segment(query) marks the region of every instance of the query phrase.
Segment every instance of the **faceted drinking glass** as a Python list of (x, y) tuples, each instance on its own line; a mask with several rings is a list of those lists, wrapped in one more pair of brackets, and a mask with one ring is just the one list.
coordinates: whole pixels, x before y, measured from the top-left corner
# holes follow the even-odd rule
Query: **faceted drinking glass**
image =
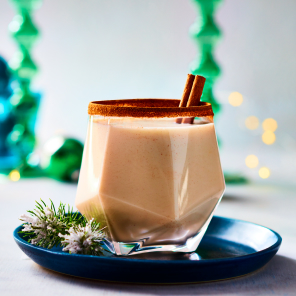
[(90, 103), (88, 129), (75, 204), (79, 211), (89, 219), (94, 218), (104, 226), (113, 252), (118, 255), (129, 255), (157, 251), (190, 252), (195, 251), (203, 236), (225, 189), (225, 184), (220, 162), (211, 106), (208, 102), (196, 107), (178, 108), (179, 100), (151, 99), (136, 99), (134, 100), (102, 101)]

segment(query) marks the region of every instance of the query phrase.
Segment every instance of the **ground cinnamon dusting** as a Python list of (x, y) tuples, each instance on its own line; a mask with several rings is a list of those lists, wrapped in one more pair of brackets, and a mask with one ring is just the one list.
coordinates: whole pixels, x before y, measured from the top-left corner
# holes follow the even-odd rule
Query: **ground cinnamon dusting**
[(88, 115), (99, 115), (109, 117), (128, 117), (151, 118), (163, 118), (167, 117), (171, 118), (182, 117), (198, 117), (213, 116), (214, 114), (210, 103), (201, 102), (199, 106), (179, 107), (180, 100), (170, 99), (152, 99), (148, 98), (146, 99), (133, 99), (105, 101), (97, 101), (89, 103), (88, 110)]

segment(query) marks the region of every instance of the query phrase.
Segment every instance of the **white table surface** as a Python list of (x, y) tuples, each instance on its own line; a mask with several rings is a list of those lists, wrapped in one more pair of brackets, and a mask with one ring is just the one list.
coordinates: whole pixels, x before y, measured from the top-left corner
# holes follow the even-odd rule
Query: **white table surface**
[(76, 186), (62, 183), (47, 179), (29, 179), (16, 182), (5, 182), (0, 185), (0, 295), (43, 295), (69, 295), (73, 296), (80, 295), (204, 295), (296, 295), (296, 186), (290, 185), (281, 186), (265, 183), (240, 186), (228, 186), (224, 197), (216, 212), (217, 215), (251, 221), (268, 227), (278, 232), (283, 237), (283, 243), (277, 255), (262, 269), (250, 275), (236, 279), (210, 283), (171, 286), (161, 285), (130, 285), (107, 283), (96, 281), (80, 279), (56, 273), (40, 267), (24, 255), (12, 238), (12, 232), (20, 223), (18, 217), (27, 210), (34, 208), (34, 200), (41, 198), (46, 201), (50, 198), (56, 203), (60, 201), (74, 205)]

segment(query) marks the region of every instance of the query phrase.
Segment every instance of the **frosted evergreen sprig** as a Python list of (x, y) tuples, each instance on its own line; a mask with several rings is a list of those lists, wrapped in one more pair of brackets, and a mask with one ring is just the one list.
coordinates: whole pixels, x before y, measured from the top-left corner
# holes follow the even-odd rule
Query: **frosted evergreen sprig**
[(99, 229), (100, 225), (93, 219), (86, 223), (81, 223), (81, 225), (75, 225), (68, 230), (69, 234), (63, 235), (60, 232), (59, 236), (64, 240), (60, 243), (64, 246), (63, 251), (68, 251), (71, 253), (77, 253), (89, 255), (102, 255), (102, 248), (103, 240), (105, 236), (103, 229)]
[[(40, 203), (36, 201), (36, 208), (32, 211), (26, 211), (30, 214), (25, 214), (21, 215), (20, 220), (24, 222), (22, 231), (19, 232), (24, 234), (24, 237), (28, 237), (28, 242), (41, 247), (50, 248), (60, 245), (64, 246), (63, 251), (67, 251), (71, 253), (93, 255), (102, 255), (102, 247), (105, 234), (101, 228), (100, 230), (100, 224), (93, 219), (88, 222), (86, 218), (78, 212), (73, 212), (73, 208), (62, 203), (59, 206), (56, 210), (52, 200), (49, 208), (42, 199)], [(68, 210), (66, 213), (66, 207)]]

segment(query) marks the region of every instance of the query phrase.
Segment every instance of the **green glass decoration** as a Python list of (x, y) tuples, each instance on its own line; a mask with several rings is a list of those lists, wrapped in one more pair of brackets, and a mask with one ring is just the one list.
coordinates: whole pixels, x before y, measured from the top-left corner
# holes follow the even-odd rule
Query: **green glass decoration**
[(61, 181), (72, 182), (77, 182), (82, 159), (83, 149), (83, 144), (79, 141), (75, 139), (58, 136), (52, 138), (45, 144), (41, 161), (41, 165), (45, 173), (50, 177)]
[[(38, 69), (31, 56), (31, 51), (33, 46), (38, 38), (39, 34), (38, 30), (32, 19), (32, 15), (33, 11), (41, 6), (43, 0), (10, 0), (17, 10), (17, 14), (13, 19), (9, 26), (9, 30), (12, 36), (15, 40), (18, 46), (18, 50), (13, 58), (10, 62), (10, 67), (18, 82), (18, 87), (13, 88), (13, 93), (10, 99), (12, 110), (15, 120), (15, 125), (7, 140), (10, 145), (16, 152), (19, 156), (20, 160), (20, 164), (18, 168), (22, 176), (30, 176), (34, 175), (34, 168), (29, 165), (27, 161), (29, 156), (33, 151), (36, 143), (36, 139), (34, 129), (36, 116), (38, 108), (38, 96), (31, 91), (31, 81), (37, 73)], [(36, 170), (37, 176), (40, 170)]]
[(196, 59), (192, 64), (191, 69), (192, 74), (197, 75), (201, 75), (207, 78), (201, 100), (211, 103), (216, 116), (222, 108), (214, 97), (213, 88), (215, 83), (220, 74), (220, 69), (214, 57), (214, 50), (218, 40), (221, 36), (221, 32), (215, 21), (214, 16), (216, 10), (219, 4), (221, 4), (222, 0), (192, 0), (198, 8), (200, 12), (200, 17), (197, 18), (195, 23), (190, 27), (190, 34), (196, 42), (199, 48), (199, 54)]
[[(221, 111), (221, 106), (215, 98), (213, 90), (215, 82), (220, 75), (221, 71), (214, 57), (214, 51), (218, 41), (221, 37), (221, 32), (215, 21), (215, 13), (218, 7), (222, 2), (224, 0), (192, 0), (197, 7), (200, 15), (190, 29), (190, 34), (197, 44), (199, 49), (199, 54), (191, 66), (191, 72), (195, 75), (201, 75), (205, 77), (206, 81), (201, 99), (202, 101), (211, 102), (216, 119)], [(239, 184), (247, 183), (249, 181), (241, 174), (228, 172), (224, 173), (226, 183)], [(221, 138), (218, 137), (219, 146), (221, 146)]]

